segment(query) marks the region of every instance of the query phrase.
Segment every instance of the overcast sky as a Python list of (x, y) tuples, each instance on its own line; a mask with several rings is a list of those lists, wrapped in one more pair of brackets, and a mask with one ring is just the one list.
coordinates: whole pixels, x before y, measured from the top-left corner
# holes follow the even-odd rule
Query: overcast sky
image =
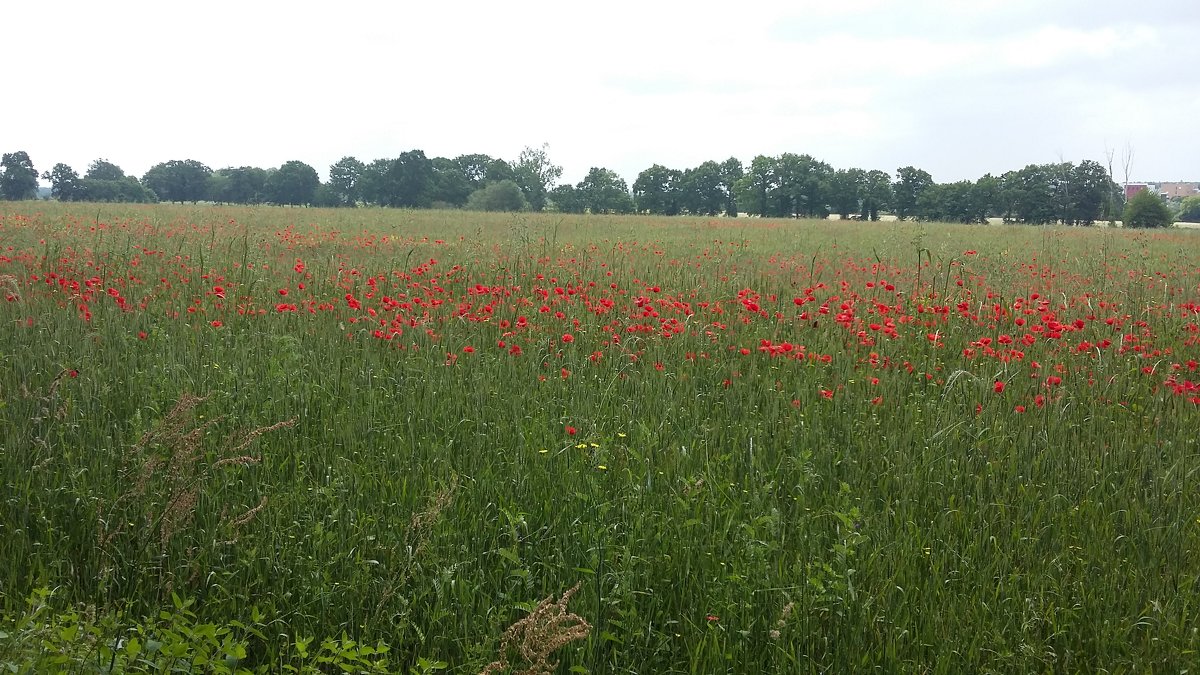
[(1114, 153), (1114, 178), (1123, 181), (1122, 154), (1132, 148), (1132, 179), (1200, 180), (1200, 0), (884, 0), (512, 2), (370, 2), (363, 0), (276, 3), (259, 0), (7, 2), (4, 11), (5, 94), (0, 103), (0, 151), (26, 150), (40, 172), (61, 161), (83, 173), (94, 158), (106, 158), (138, 177), (157, 162), (193, 158), (215, 168), (244, 165), (271, 167), (298, 158), (327, 176), (328, 165), (349, 154), (367, 162), (420, 148), (430, 157), (479, 152), (511, 160), (525, 147), (549, 143), (549, 158), (564, 168), (563, 181), (577, 182), (592, 165), (614, 169), (630, 182), (654, 162), (678, 169), (735, 156), (747, 163), (755, 154), (807, 153), (836, 167), (894, 170), (911, 163), (944, 183), (1061, 159), (1106, 161), (1106, 148)]

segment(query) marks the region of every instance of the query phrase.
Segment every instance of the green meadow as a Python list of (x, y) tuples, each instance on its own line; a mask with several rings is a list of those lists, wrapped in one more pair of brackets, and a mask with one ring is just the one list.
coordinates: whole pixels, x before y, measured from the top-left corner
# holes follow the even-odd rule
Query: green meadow
[(0, 203), (0, 671), (10, 672), (236, 672), (919, 673), (1182, 672), (1200, 661), (1200, 372), (1200, 232), (1088, 228), (348, 209), (31, 203)]

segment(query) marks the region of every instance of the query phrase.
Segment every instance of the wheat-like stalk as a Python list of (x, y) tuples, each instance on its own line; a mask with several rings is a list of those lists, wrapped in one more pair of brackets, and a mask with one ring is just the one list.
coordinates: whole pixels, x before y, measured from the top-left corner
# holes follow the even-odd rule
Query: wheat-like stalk
[(585, 639), (590, 635), (592, 627), (585, 619), (568, 611), (567, 606), (572, 596), (579, 590), (581, 583), (577, 583), (556, 601), (550, 596), (542, 600), (530, 614), (512, 624), (502, 636), (498, 659), (489, 664), (482, 670), (480, 675), (502, 672), (513, 667), (509, 659), (510, 652), (515, 650), (520, 659), (526, 666), (523, 670), (515, 671), (516, 675), (550, 675), (557, 667), (559, 662), (549, 660), (550, 654), (570, 642)]

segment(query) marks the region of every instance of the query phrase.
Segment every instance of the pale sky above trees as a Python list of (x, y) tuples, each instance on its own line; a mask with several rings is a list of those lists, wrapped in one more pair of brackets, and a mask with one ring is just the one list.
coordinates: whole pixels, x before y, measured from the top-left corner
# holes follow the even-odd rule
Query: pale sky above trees
[(549, 157), (564, 168), (561, 182), (579, 182), (592, 166), (613, 169), (629, 182), (652, 163), (680, 169), (735, 156), (748, 163), (757, 154), (807, 153), (835, 166), (894, 171), (908, 164), (927, 170), (937, 182), (973, 179), (1047, 161), (1105, 160), (1105, 148), (1115, 152), (1114, 178), (1122, 180), (1121, 154), (1133, 148), (1132, 178), (1200, 181), (1200, 69), (1200, 2), (1165, 0), (1136, 4), (1111, 0), (996, 0), (659, 2), (616, 0), (602, 3), (534, 2), (240, 2), (172, 3), (120, 0), (103, 3), (72, 1), (15, 4), (5, 9), (5, 48), (12, 68), (0, 129), (0, 150), (26, 150), (40, 172), (61, 161), (82, 172), (93, 159), (106, 157), (134, 176), (171, 159), (195, 159), (214, 168), (247, 165), (271, 168), (298, 159), (322, 172), (346, 154), (368, 161), (420, 148), (430, 157), (478, 153), (514, 160), (523, 147), (549, 143)]

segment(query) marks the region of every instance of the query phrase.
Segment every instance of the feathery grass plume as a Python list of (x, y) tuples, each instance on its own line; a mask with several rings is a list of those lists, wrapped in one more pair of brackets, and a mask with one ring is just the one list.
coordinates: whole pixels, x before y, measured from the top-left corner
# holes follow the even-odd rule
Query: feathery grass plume
[(77, 376), (78, 371), (71, 369), (64, 369), (51, 380), (44, 393), (31, 392), (22, 382), (21, 389), (22, 396), (27, 399), (36, 399), (38, 406), (38, 413), (29, 419), (38, 429), (34, 433), (32, 446), (46, 452), (46, 457), (39, 458), (35, 455), (30, 457), (30, 461), (37, 460), (31, 467), (34, 471), (43, 471), (57, 456), (50, 452), (49, 436), (51, 427), (55, 421), (61, 422), (67, 415), (67, 404), (64, 400), (55, 405), (57, 392), (64, 378)]
[(777, 620), (774, 627), (769, 632), (769, 637), (773, 640), (779, 640), (781, 636), (781, 631), (786, 625), (794, 609), (795, 605), (795, 601), (789, 601), (782, 609), (780, 615)]
[(5, 290), (6, 299), (11, 302), (20, 302), (21, 296), (17, 278), (9, 274), (0, 274), (0, 290)]
[[(452, 502), (458, 486), (459, 476), (455, 474), (451, 476), (450, 483), (433, 495), (425, 509), (414, 513), (411, 518), (407, 535), (408, 560), (405, 564), (396, 568), (376, 604), (375, 613), (379, 614), (398, 589), (408, 582), (412, 575), (413, 569), (431, 537), (433, 528), (440, 518), (441, 514)], [(396, 556), (394, 548), (391, 553)]]
[(514, 671), (516, 675), (549, 675), (557, 668), (558, 662), (549, 660), (550, 654), (570, 642), (586, 639), (590, 634), (592, 627), (585, 619), (568, 611), (567, 606), (572, 596), (579, 590), (581, 583), (577, 583), (556, 601), (550, 596), (542, 600), (530, 614), (512, 624), (502, 636), (498, 659), (485, 667), (480, 675), (502, 672), (514, 667), (510, 661), (510, 653), (514, 651), (526, 667), (522, 670)]
[[(221, 416), (197, 423), (194, 410), (209, 397), (184, 393), (157, 426), (148, 431), (132, 446), (122, 475), (131, 486), (106, 509), (101, 509), (97, 540), (99, 548), (108, 551), (125, 531), (126, 525), (142, 524), (135, 536), (138, 542), (158, 541), (160, 552), (165, 552), (173, 539), (193, 523), (200, 499), (217, 470), (236, 465), (244, 466), (261, 463), (261, 458), (243, 453), (251, 444), (264, 434), (295, 425), (295, 418), (259, 428), (232, 432), (220, 445), (212, 462), (204, 462), (206, 434), (211, 427), (225, 418)], [(224, 543), (236, 543), (241, 528), (249, 524), (266, 507), (267, 499), (264, 495), (257, 506), (247, 509), (242, 507), (240, 515), (229, 516), (229, 504), (223, 507), (218, 527), (233, 531)], [(111, 530), (108, 523), (118, 523)], [(113, 554), (114, 561), (122, 556)]]

